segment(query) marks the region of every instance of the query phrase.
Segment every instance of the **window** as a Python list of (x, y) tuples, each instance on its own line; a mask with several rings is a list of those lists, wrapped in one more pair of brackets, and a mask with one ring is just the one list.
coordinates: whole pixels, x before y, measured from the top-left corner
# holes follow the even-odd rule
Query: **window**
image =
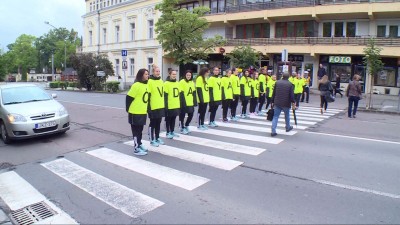
[(120, 63), (119, 59), (116, 59), (115, 62), (115, 75), (118, 76), (119, 76), (119, 70), (120, 66), (119, 61)]
[(135, 64), (134, 58), (131, 58), (130, 61), (130, 76), (134, 76), (134, 62)]
[(295, 22), (287, 22), (287, 37), (294, 37), (295, 26)]
[(89, 46), (92, 46), (93, 42), (92, 44), (92, 35), (93, 37), (92, 32), (93, 31), (89, 31)]
[(377, 37), (386, 37), (386, 26), (382, 25), (378, 26), (377, 27)]
[(244, 33), (244, 25), (237, 25), (236, 28), (236, 38), (240, 39), (244, 39), (245, 38)]
[(398, 37), (398, 26), (390, 26), (389, 29), (389, 37)]
[(103, 44), (106, 44), (107, 42), (107, 32), (106, 28), (103, 28)]
[(90, 13), (92, 10), (92, 3), (90, 3)]
[(395, 68), (389, 67), (384, 67), (384, 69), (382, 71), (378, 72), (377, 76), (374, 76), (374, 85), (381, 86), (389, 86), (394, 87), (396, 84)]
[(262, 24), (255, 24), (237, 25), (236, 28), (236, 38), (240, 39), (257, 38), (269, 38), (270, 30), (270, 24), (266, 23)]
[(130, 31), (130, 40), (133, 41), (135, 40), (135, 23), (131, 23), (130, 26), (131, 30)]
[(346, 37), (355, 37), (356, 35), (356, 23), (354, 22), (347, 22), (346, 33)]
[(148, 70), (150, 73), (153, 63), (153, 59), (154, 58), (150, 57), (148, 59)]
[(335, 81), (336, 79), (336, 74), (338, 74), (342, 83), (348, 83), (351, 77), (351, 65), (343, 65), (331, 64), (331, 66), (330, 71), (331, 69), (330, 79), (331, 81)]
[(219, 0), (218, 3), (218, 12), (225, 12), (225, 0)]
[(335, 37), (341, 37), (345, 36), (343, 34), (343, 22), (335, 22), (335, 32), (334, 30)]
[(296, 23), (295, 27), (296, 25), (295, 36), (298, 37), (306, 37), (305, 30), (306, 27), (305, 22), (301, 21), (297, 22)]
[(148, 37), (149, 39), (153, 39), (154, 27), (154, 21), (152, 20), (148, 20), (149, 30)]
[(211, 8), (211, 13), (217, 13), (218, 11), (218, 0), (211, 0), (211, 5), (210, 10)]
[(289, 37), (314, 37), (315, 35), (315, 30), (317, 29), (314, 21), (300, 21), (296, 22), (277, 22), (276, 25), (276, 29), (275, 36), (276, 38)]
[(327, 22), (323, 23), (323, 37), (332, 37), (332, 23), (330, 22)]
[(276, 38), (286, 37), (286, 23), (282, 22), (277, 22), (276, 25), (276, 32), (275, 34)]
[(120, 28), (121, 27), (117, 26), (115, 28), (115, 42), (118, 43), (119, 43), (119, 40)]

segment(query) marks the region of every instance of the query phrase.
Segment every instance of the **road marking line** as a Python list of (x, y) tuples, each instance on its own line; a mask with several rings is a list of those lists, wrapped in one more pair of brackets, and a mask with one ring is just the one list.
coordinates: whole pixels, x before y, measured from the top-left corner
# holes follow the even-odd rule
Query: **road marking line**
[(384, 140), (374, 139), (358, 137), (349, 136), (341, 135), (334, 134), (324, 133), (315, 132), (307, 131), (307, 133), (314, 134), (329, 136), (339, 137), (352, 139), (363, 140), (371, 141), (376, 142), (387, 143), (392, 144), (396, 144), (400, 145), (400, 142), (388, 141)]
[[(251, 126), (234, 123), (226, 123), (221, 122), (221, 123), (217, 124), (221, 127), (233, 128), (252, 131), (265, 133), (266, 131), (267, 133), (271, 132), (271, 130), (266, 128), (266, 127), (255, 126)], [(279, 134), (292, 136), (297, 133), (296, 131), (284, 132), (286, 131), (280, 130), (276, 132)], [(207, 123), (206, 121), (205, 123)]]
[[(318, 123), (314, 121), (303, 121), (299, 119), (301, 118), (297, 117), (297, 120), (298, 124), (310, 125), (314, 125)], [(250, 116), (251, 119), (263, 120), (267, 120), (266, 119), (265, 117), (254, 116)], [(284, 122), (284, 113), (283, 115), (281, 114), (278, 120), (278, 122)], [(290, 116), (293, 117), (293, 115)]]
[(125, 108), (115, 107), (109, 106), (99, 105), (87, 103), (82, 103), (70, 101), (58, 100), (56, 101), (67, 103), (82, 105), (85, 105), (98, 107), (107, 108), (114, 109), (125, 110)]
[(302, 110), (298, 109), (300, 110), (296, 110), (296, 114), (300, 114), (304, 115), (313, 116), (317, 117), (318, 116), (322, 118), (328, 118), (337, 114), (338, 113), (333, 113), (325, 112), (322, 114), (321, 115), (320, 111), (312, 111)]
[(184, 172), (164, 166), (121, 153), (107, 148), (102, 148), (90, 151), (86, 153), (100, 159), (124, 168), (129, 170), (164, 182), (187, 190), (193, 190), (198, 187), (206, 183), (211, 180), (199, 176)]
[[(209, 166), (220, 169), (230, 171), (244, 163), (242, 162), (228, 159), (195, 152), (190, 151), (170, 146), (164, 145), (160, 147), (156, 147), (150, 146), (150, 142), (142, 139), (142, 143), (149, 146), (149, 151), (158, 153), (169, 156), (178, 158), (184, 160)], [(133, 141), (129, 141), (124, 143), (131, 146), (135, 146)]]
[[(179, 141), (193, 144), (205, 146), (213, 148), (216, 148), (220, 150), (228, 151), (245, 154), (252, 155), (258, 155), (267, 150), (265, 149), (236, 144), (225, 142), (209, 139), (194, 136), (190, 135), (180, 135), (180, 137), (179, 138), (175, 138), (174, 141)], [(165, 135), (165, 131), (164, 133), (161, 133), (161, 135)]]
[[(264, 125), (268, 126), (272, 126), (272, 122), (270, 121), (268, 121), (264, 118), (259, 118), (255, 117), (251, 119), (253, 119), (259, 121)], [(291, 125), (293, 125), (295, 129), (304, 130), (308, 128), (308, 126), (297, 125), (294, 125), (294, 120), (291, 120)], [(279, 120), (281, 123), (278, 122), (277, 127), (281, 127), (285, 128), (286, 126), (284, 122), (284, 120)], [(250, 119), (241, 119), (238, 121), (243, 122), (247, 122), (252, 120)], [(249, 123), (251, 123), (250, 121)], [(298, 122), (299, 124), (299, 121)]]
[(266, 143), (271, 144), (278, 144), (284, 140), (279, 138), (274, 138), (263, 136), (252, 135), (239, 133), (226, 131), (213, 129), (205, 130), (205, 131), (197, 129), (197, 128), (193, 126), (189, 126), (190, 130), (192, 130), (192, 132), (196, 132), (214, 135), (227, 137), (233, 139), (239, 139), (251, 141)]
[(74, 219), (52, 203), (43, 195), (29, 183), (15, 172), (11, 171), (0, 174), (0, 197), (7, 205), (12, 211), (14, 211), (39, 202), (44, 202), (59, 214), (57, 214), (45, 220), (46, 223), (59, 224), (78, 224)]
[(74, 185), (98, 199), (132, 217), (136, 218), (163, 205), (164, 203), (158, 200), (131, 189), (93, 172), (65, 159), (58, 159), (53, 161), (42, 164), (42, 166)]
[(322, 180), (313, 179), (311, 180), (317, 183), (331, 186), (338, 187), (345, 189), (351, 190), (378, 195), (391, 198), (400, 199), (400, 195), (393, 194), (379, 191), (374, 190), (370, 189), (362, 188), (349, 185), (341, 184), (323, 180)]
[[(313, 110), (319, 111), (321, 109), (318, 107), (313, 107), (305, 106), (301, 106), (300, 109)], [(337, 113), (343, 111), (343, 109), (329, 108), (328, 107), (328, 111), (337, 112)]]

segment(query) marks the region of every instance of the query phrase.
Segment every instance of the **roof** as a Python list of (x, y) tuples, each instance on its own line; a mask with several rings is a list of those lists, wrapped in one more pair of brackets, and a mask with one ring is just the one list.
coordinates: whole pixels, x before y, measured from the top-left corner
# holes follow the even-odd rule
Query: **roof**
[(62, 71), (62, 75), (77, 75), (77, 73), (73, 68), (69, 67), (70, 68), (66, 68), (64, 69), (66, 70)]

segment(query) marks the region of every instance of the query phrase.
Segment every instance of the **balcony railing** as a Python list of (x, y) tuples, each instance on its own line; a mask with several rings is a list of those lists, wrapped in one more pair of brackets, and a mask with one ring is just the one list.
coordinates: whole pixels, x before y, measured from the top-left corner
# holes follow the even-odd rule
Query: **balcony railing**
[[(241, 39), (226, 39), (226, 46), (233, 46), (250, 45), (254, 46), (275, 45), (360, 45), (364, 46), (368, 44), (370, 37), (294, 37), (292, 38), (263, 38)], [(377, 37), (375, 40), (376, 45), (385, 46), (400, 46), (400, 38), (383, 38)]]
[(233, 13), (239, 12), (258, 11), (272, 9), (290, 8), (303, 7), (311, 7), (319, 5), (345, 4), (369, 3), (383, 3), (400, 2), (400, 0), (264, 0), (264, 2), (254, 3), (241, 4), (237, 5), (228, 5), (223, 9), (211, 9), (210, 14)]

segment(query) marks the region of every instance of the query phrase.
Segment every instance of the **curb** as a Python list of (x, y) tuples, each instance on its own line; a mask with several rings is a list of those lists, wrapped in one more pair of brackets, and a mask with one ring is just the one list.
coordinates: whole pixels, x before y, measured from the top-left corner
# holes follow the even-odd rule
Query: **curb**
[(400, 115), (400, 112), (392, 111), (384, 111), (376, 109), (375, 111), (375, 109), (369, 110), (371, 109), (362, 108), (358, 108), (357, 111), (370, 113), (383, 114), (399, 115)]

